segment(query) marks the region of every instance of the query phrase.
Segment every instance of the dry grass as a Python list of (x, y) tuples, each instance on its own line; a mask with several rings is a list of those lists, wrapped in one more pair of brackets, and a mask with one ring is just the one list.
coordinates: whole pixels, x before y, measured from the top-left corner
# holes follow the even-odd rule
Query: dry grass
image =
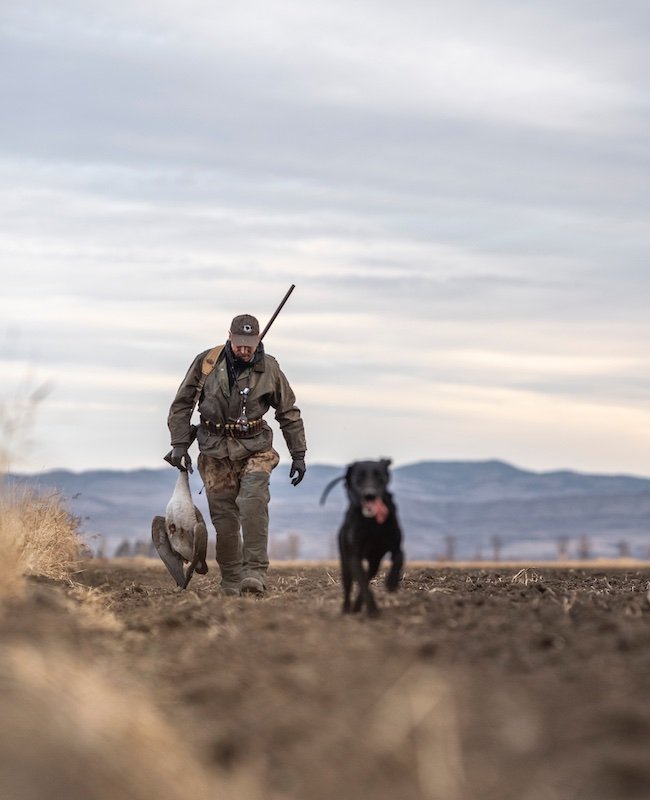
[(0, 499), (0, 598), (19, 594), (23, 583), (23, 575), (20, 565), (20, 553), (15, 539), (12, 533), (11, 519), (6, 514), (5, 503)]
[(538, 573), (531, 569), (527, 568), (523, 568), (516, 573), (511, 579), (511, 583), (516, 584), (522, 584), (526, 586), (530, 583), (541, 583), (542, 579)]
[(61, 496), (57, 493), (42, 494), (25, 487), (3, 487), (0, 497), (0, 596), (9, 596), (19, 593), (23, 575), (34, 575), (57, 579), (67, 578), (79, 559), (82, 542), (78, 532), (78, 520), (70, 514)]

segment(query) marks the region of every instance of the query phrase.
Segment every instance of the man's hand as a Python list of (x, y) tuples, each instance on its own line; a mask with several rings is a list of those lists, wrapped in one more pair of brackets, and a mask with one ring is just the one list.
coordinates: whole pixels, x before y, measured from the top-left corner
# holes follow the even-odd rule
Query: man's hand
[(192, 462), (186, 445), (177, 445), (173, 447), (170, 460), (172, 465), (182, 471), (192, 472)]
[(293, 486), (297, 486), (302, 480), (306, 471), (306, 467), (304, 458), (293, 458), (290, 473), (291, 482)]

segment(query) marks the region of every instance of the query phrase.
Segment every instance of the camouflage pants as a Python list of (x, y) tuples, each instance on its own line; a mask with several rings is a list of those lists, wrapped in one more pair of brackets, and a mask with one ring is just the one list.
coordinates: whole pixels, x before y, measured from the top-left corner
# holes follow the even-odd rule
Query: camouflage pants
[(259, 578), (265, 584), (265, 575), (268, 568), (268, 504), (270, 499), (269, 484), (271, 472), (279, 462), (279, 454), (272, 448), (241, 460), (217, 459), (201, 453), (198, 459), (198, 468), (204, 484), (212, 522), (216, 530), (216, 557), (221, 573), (223, 586), (238, 586), (242, 579), (251, 575)]

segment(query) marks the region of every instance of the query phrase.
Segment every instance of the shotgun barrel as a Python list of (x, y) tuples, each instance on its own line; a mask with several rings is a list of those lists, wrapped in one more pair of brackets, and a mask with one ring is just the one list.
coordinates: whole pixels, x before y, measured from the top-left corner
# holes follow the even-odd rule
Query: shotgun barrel
[(259, 339), (260, 343), (287, 301), (292, 292), (295, 288), (295, 284), (292, 284), (282, 300), (264, 329), (261, 334)]

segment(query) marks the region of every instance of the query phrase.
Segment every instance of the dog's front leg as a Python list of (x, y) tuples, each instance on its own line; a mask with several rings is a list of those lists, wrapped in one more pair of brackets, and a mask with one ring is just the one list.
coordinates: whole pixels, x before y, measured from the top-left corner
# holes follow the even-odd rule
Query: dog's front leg
[(391, 567), (386, 577), (386, 587), (389, 592), (395, 592), (398, 587), (401, 575), (401, 571), (403, 566), (404, 558), (402, 549), (398, 545), (391, 553)]
[(367, 576), (361, 558), (357, 553), (350, 554), (349, 562), (353, 580), (357, 585), (357, 593), (351, 609), (353, 613), (359, 613), (362, 607), (365, 597), (363, 586), (367, 586)]
[(369, 616), (376, 616), (380, 613), (370, 586), (368, 574), (363, 565), (361, 557), (356, 554), (351, 559), (352, 572), (354, 580), (357, 582), (359, 591), (352, 608), (353, 614), (360, 611), (365, 604)]
[(344, 613), (350, 613), (351, 609), (351, 603), (350, 599), (353, 581), (352, 572), (350, 566), (350, 559), (345, 539), (345, 533), (343, 530), (339, 536), (339, 548), (341, 573), (344, 597), (342, 611)]
[(384, 553), (373, 552), (368, 561), (368, 570), (367, 574), (369, 582), (373, 580), (378, 573), (381, 562)]

